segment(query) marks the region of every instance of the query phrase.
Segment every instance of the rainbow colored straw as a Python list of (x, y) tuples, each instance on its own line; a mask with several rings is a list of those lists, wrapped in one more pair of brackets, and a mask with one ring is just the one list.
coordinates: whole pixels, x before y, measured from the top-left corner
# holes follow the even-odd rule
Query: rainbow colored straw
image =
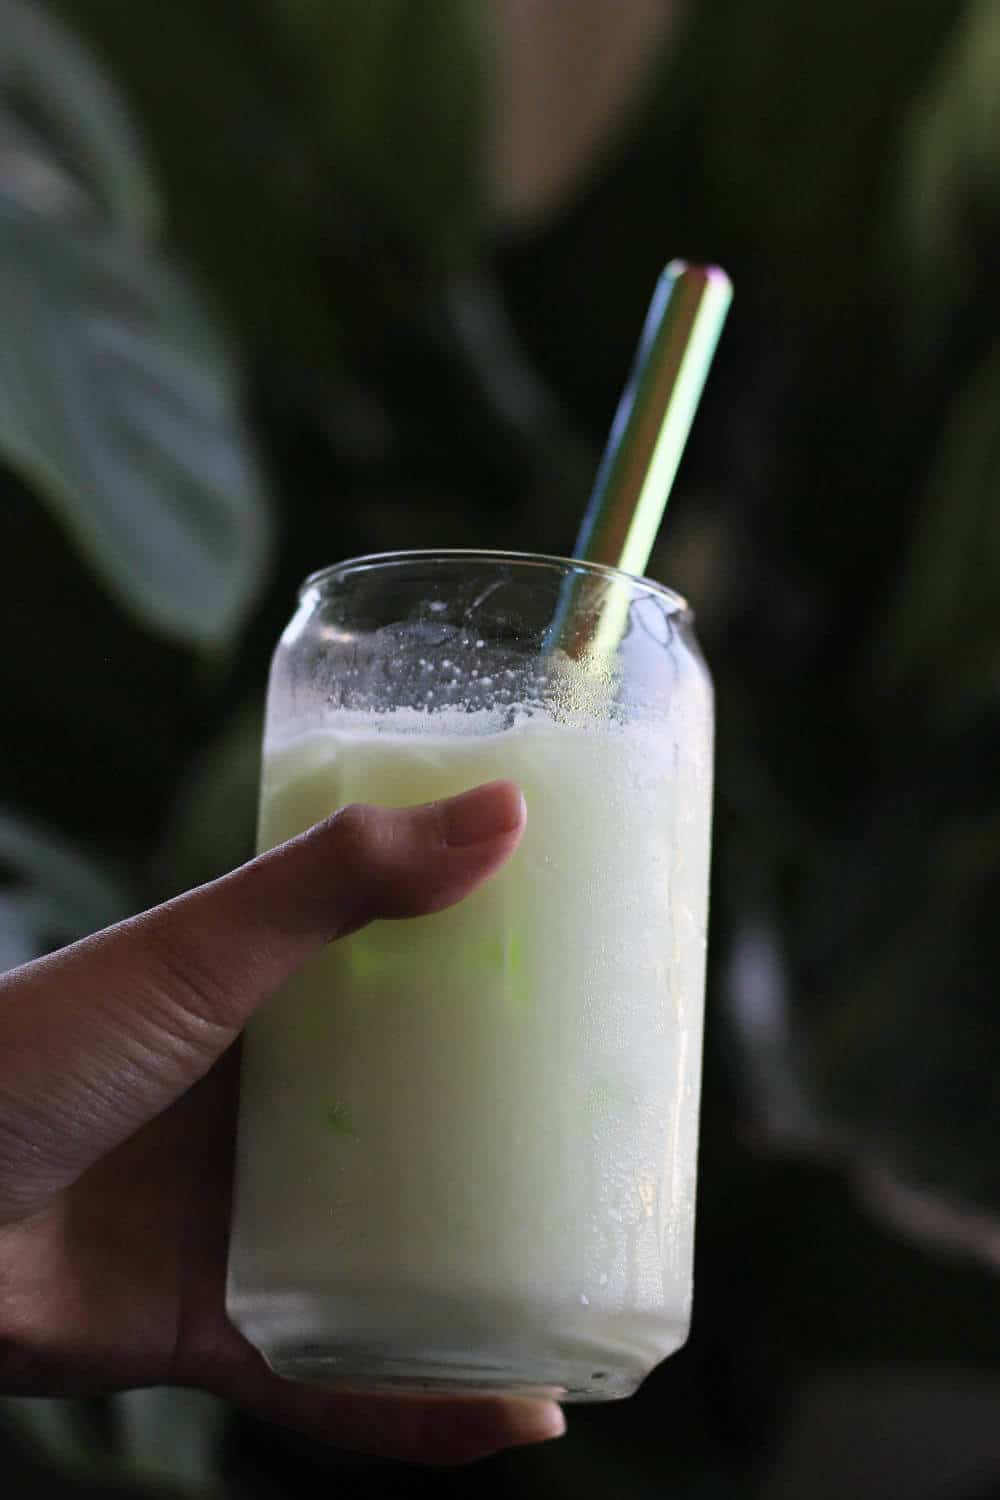
[[(606, 564), (641, 577), (646, 569), (731, 301), (732, 285), (724, 270), (670, 261), (656, 285), (630, 374), (618, 407), (572, 556), (581, 560)], [(615, 590), (585, 643), (577, 642), (572, 654), (601, 656), (618, 645), (625, 624), (628, 602)], [(570, 603), (565, 598), (552, 632), (559, 639)]]

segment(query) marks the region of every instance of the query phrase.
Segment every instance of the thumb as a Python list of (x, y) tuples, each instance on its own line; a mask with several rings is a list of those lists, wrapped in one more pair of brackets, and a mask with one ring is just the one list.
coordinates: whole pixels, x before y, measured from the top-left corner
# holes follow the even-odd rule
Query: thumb
[(256, 1008), (318, 948), (378, 917), (410, 917), (430, 913), (457, 902), (499, 869), (517, 846), (525, 822), (524, 800), (514, 784), (498, 781), (445, 801), (398, 811), (354, 805), (210, 884), (0, 977), (0, 1141), (4, 1145), (0, 1216), (30, 1212), (184, 1093), (232, 1043)]

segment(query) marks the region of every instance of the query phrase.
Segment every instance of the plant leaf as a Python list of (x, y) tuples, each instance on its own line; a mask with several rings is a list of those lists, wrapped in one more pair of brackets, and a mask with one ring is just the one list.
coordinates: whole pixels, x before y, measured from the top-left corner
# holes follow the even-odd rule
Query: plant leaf
[(1000, 191), (1000, 101), (995, 83), (1000, 61), (1000, 11), (992, 0), (975, 0), (963, 7), (953, 34), (925, 89), (913, 100), (903, 141), (904, 191), (901, 204), (903, 241), (910, 259), (923, 278), (935, 304), (941, 303), (942, 288), (959, 289), (977, 261), (975, 234), (978, 224), (995, 224)]
[(956, 701), (968, 693), (992, 697), (1000, 645), (997, 599), (1000, 588), (1000, 539), (995, 522), (996, 493), (1000, 477), (1000, 437), (996, 421), (1000, 405), (1000, 352), (992, 354), (970, 380), (943, 431), (939, 454), (931, 472), (923, 505), (914, 523), (912, 539), (901, 560), (898, 595), (889, 624), (887, 660), (894, 677), (919, 683), (924, 697), (932, 691)]
[(207, 747), (183, 784), (166, 829), (162, 851), (158, 864), (159, 878), (157, 896), (163, 899), (221, 876), (254, 855), (259, 793), (263, 718), (261, 701), (255, 700), (241, 707), (227, 724), (219, 737)]
[[(83, 201), (99, 205), (105, 216), (119, 228), (141, 238), (149, 238), (156, 229), (161, 215), (158, 195), (135, 132), (122, 105), (84, 49), (66, 29), (23, 0), (0, 0), (0, 180), (31, 207), (76, 211)], [(54, 193), (57, 179), (62, 178), (62, 192)]]
[(0, 195), (0, 457), (50, 503), (117, 598), (149, 627), (193, 646), (224, 644), (239, 624), (261, 580), (270, 528), (239, 412), (236, 382), (230, 359), (198, 298), (161, 260), (119, 235), (49, 221)]
[(0, 886), (0, 972), (32, 959), (58, 943), (74, 940), (128, 916), (135, 906), (125, 885), (100, 865), (48, 831), (8, 809), (0, 809), (0, 877), (7, 876)]

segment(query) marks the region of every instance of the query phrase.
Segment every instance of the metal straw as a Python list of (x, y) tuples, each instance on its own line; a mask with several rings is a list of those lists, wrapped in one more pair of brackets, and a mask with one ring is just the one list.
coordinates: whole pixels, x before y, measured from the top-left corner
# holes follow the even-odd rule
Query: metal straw
[[(635, 575), (644, 574), (732, 298), (732, 285), (724, 270), (673, 260), (661, 274), (651, 302), (630, 375), (619, 404), (573, 553), (578, 559), (610, 565)], [(591, 627), (585, 640), (567, 641), (565, 627), (572, 595), (565, 594), (551, 634), (575, 656), (613, 650), (620, 640), (629, 606), (622, 589), (611, 589), (596, 627)]]

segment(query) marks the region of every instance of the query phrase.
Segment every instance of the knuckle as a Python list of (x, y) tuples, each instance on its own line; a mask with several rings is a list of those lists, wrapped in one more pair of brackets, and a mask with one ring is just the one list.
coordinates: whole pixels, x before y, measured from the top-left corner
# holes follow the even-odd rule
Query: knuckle
[(363, 865), (377, 862), (383, 851), (380, 822), (374, 814), (374, 809), (364, 804), (351, 804), (337, 811), (332, 820), (332, 828), (342, 856), (345, 860)]

